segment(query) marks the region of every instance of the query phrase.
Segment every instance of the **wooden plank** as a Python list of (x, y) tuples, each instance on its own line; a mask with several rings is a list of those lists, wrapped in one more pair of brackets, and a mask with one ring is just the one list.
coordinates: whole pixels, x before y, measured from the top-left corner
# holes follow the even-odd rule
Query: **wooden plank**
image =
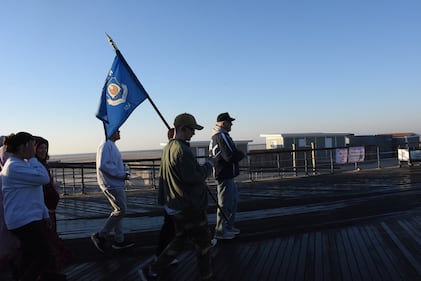
[(268, 280), (277, 280), (280, 278), (279, 275), (279, 271), (282, 265), (288, 257), (286, 255), (286, 251), (288, 244), (288, 238), (285, 236), (283, 236), (277, 239), (277, 240), (281, 241), (277, 250), (277, 254), (276, 259), (272, 261), (272, 266), (269, 273), (267, 281)]
[(301, 238), (300, 245), (300, 249), (298, 254), (298, 258), (296, 271), (295, 276), (295, 280), (300, 281), (305, 280), (306, 266), (307, 253), (309, 240), (309, 235), (308, 233), (304, 233)]
[(372, 258), (369, 253), (368, 248), (364, 241), (362, 236), (360, 227), (355, 226), (349, 228), (350, 238), (351, 243), (356, 253), (357, 261), (363, 280), (383, 281), (380, 277)]
[(273, 239), (271, 244), (270, 245), (270, 250), (267, 255), (262, 257), (262, 258), (267, 260), (263, 267), (262, 265), (262, 270), (261, 270), (257, 280), (270, 280), (271, 276), (272, 269), (275, 265), (276, 261), (283, 258), (283, 253), (280, 249), (282, 243), (282, 239), (280, 238), (276, 238), (278, 239)]
[(337, 257), (339, 261), (339, 265), (341, 270), (341, 279), (345, 281), (351, 281), (352, 279), (352, 275), (351, 270), (349, 266), (346, 249), (344, 244), (344, 240), (341, 234), (341, 230), (337, 230), (335, 238), (336, 238), (337, 253)]
[(417, 245), (416, 246), (420, 247), (421, 245), (421, 232), (417, 229), (412, 226), (409, 222), (405, 220), (406, 221), (399, 220), (398, 222), (401, 227), (405, 230), (407, 235), (408, 235), (415, 241)]
[[(342, 280), (342, 276), (340, 263), (340, 259), (338, 258), (339, 254), (336, 240), (336, 234), (337, 230), (330, 230), (326, 233), (328, 234), (327, 239), (327, 246), (326, 253), (327, 251), (327, 256), (329, 259), (329, 263), (331, 264), (330, 269), (330, 274), (332, 280), (338, 280), (338, 279)], [(326, 270), (323, 274), (327, 274)]]
[(231, 280), (239, 280), (237, 281), (245, 280), (249, 280), (251, 275), (252, 275), (255, 268), (254, 264), (255, 264), (257, 256), (258, 256), (258, 243), (252, 242), (254, 243), (250, 244), (248, 250), (245, 255), (241, 257), (242, 260), (241, 267), (237, 269), (239, 274), (234, 274), (234, 273), (231, 275), (233, 279)]
[(301, 246), (301, 235), (303, 234), (297, 234), (299, 235), (295, 235), (294, 243), (292, 249), (292, 251), (290, 257), (289, 265), (287, 268), (286, 276), (286, 280), (295, 280), (295, 278), (297, 274), (297, 267), (299, 255), (299, 251)]
[(342, 229), (341, 230), (341, 234), (343, 239), (345, 251), (345, 254), (347, 258), (350, 271), (352, 280), (364, 280), (364, 279), (361, 275), (361, 270), (357, 261), (358, 257), (358, 254), (352, 244), (350, 238), (349, 228), (344, 228)]
[(400, 240), (399, 238), (386, 223), (382, 222), (381, 225), (386, 232), (392, 240), (400, 250), (408, 262), (413, 268), (417, 273), (420, 277), (421, 275), (421, 265), (418, 261), (404, 245)]
[(315, 274), (316, 254), (316, 245), (315, 247), (316, 241), (315, 243), (316, 237), (316, 233), (312, 232), (311, 231), (308, 235), (307, 249), (305, 267), (305, 275), (303, 280), (315, 280)]
[(324, 273), (324, 264), (327, 258), (326, 253), (323, 253), (323, 249), (327, 249), (324, 246), (322, 234), (319, 230), (318, 232), (315, 233), (314, 238), (314, 260), (313, 264), (314, 270), (313, 269), (314, 275), (314, 280), (317, 281), (325, 281), (326, 279)]
[(378, 258), (376, 263), (378, 271), (382, 274), (382, 280), (390, 280), (392, 281), (403, 280), (403, 277), (397, 268), (396, 263), (396, 257), (392, 254), (387, 251), (385, 247), (385, 243), (381, 236), (373, 225), (365, 225), (363, 227), (367, 236), (366, 243), (371, 243), (375, 250), (375, 252)]
[(289, 265), (290, 267), (291, 261), (291, 257), (294, 250), (295, 239), (296, 238), (292, 235), (287, 238), (287, 245), (285, 249), (285, 252), (283, 261), (279, 269), (277, 276), (279, 276), (280, 280), (287, 280), (286, 278), (288, 270)]
[(258, 254), (256, 257), (256, 261), (255, 265), (256, 269), (253, 273), (255, 273), (249, 278), (256, 280), (263, 279), (262, 276), (263, 274), (267, 274), (267, 272), (265, 272), (266, 268), (271, 266), (271, 265), (273, 258), (276, 258), (276, 252), (275, 254), (271, 254), (271, 250), (273, 250), (273, 246), (275, 239), (269, 239), (271, 240), (264, 242), (266, 243), (261, 243), (261, 244), (258, 250)]

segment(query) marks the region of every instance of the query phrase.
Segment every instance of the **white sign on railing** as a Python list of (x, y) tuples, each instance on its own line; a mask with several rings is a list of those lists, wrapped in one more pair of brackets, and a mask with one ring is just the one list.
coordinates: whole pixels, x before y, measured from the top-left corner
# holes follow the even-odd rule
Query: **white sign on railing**
[(365, 158), (365, 148), (364, 146), (360, 146), (358, 147), (349, 147), (348, 158), (348, 163), (352, 163), (363, 162)]
[(336, 160), (335, 158), (336, 164), (345, 164), (347, 163), (348, 155), (348, 149), (346, 148), (337, 148), (336, 151)]
[(409, 161), (409, 149), (406, 148), (404, 149), (399, 148), (398, 151), (398, 160), (401, 161)]

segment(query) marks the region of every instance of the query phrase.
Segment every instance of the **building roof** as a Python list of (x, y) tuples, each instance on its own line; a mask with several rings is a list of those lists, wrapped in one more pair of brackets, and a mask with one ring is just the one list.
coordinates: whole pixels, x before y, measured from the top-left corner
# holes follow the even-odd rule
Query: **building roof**
[(296, 137), (294, 138), (303, 137), (322, 137), (326, 136), (330, 137), (337, 136), (344, 136), (355, 135), (351, 133), (329, 133), (315, 132), (311, 132), (309, 133), (294, 133), (274, 134), (261, 134), (260, 137), (280, 137), (287, 138), (285, 137), (291, 138)]
[(419, 136), (418, 134), (411, 132), (401, 132), (399, 133), (395, 133), (383, 134), (379, 134), (379, 136), (384, 136), (401, 137), (414, 137)]

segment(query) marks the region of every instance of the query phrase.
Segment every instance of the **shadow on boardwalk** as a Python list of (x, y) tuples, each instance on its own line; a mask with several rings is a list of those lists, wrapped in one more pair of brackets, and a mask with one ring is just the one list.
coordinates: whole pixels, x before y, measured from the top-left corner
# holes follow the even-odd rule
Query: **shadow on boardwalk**
[[(239, 227), (242, 232), (235, 240), (220, 242), (213, 250), (213, 264), (217, 278), (221, 280), (298, 280), (421, 280), (421, 167), (393, 168), (289, 179), (285, 179), (256, 183), (244, 183), (240, 185)], [(89, 241), (89, 234), (102, 225), (109, 210), (102, 197), (70, 198), (62, 200), (59, 213), (59, 230), (68, 247), (74, 251), (75, 261), (65, 269), (69, 280), (138, 280), (137, 268), (152, 255), (157, 241), (157, 232), (162, 222), (161, 210), (155, 206), (155, 190), (145, 190), (138, 193), (129, 194), (129, 213), (125, 223), (129, 238), (136, 241), (137, 247), (126, 252), (109, 252), (105, 255), (98, 254)], [(171, 268), (170, 281), (199, 280), (194, 252), (188, 250), (180, 256), (180, 264)], [(215, 205), (210, 200), (209, 220), (212, 225), (215, 221)]]

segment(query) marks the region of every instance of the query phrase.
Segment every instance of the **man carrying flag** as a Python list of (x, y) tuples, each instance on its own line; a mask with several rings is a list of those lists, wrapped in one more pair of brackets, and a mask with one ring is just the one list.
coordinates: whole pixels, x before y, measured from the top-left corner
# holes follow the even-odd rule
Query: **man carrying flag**
[(99, 145), (96, 158), (96, 166), (98, 183), (103, 193), (108, 200), (113, 210), (111, 213), (102, 229), (98, 232), (91, 235), (91, 239), (95, 246), (100, 252), (105, 253), (106, 247), (106, 239), (109, 233), (114, 229), (114, 241), (112, 245), (113, 249), (118, 250), (128, 248), (134, 246), (134, 243), (129, 243), (125, 241), (122, 226), (122, 220), (125, 214), (127, 207), (127, 201), (125, 191), (125, 181), (129, 178), (130, 174), (126, 171), (119, 151), (115, 143), (116, 141), (120, 139), (120, 131), (118, 130), (105, 141)]
[(121, 154), (114, 143), (121, 138), (119, 129), (136, 107), (146, 99), (148, 95), (139, 81), (119, 51), (115, 48), (116, 52), (116, 56), (103, 87), (100, 104), (96, 117), (103, 122), (106, 139), (98, 146), (96, 161), (97, 179), (100, 187), (105, 196), (108, 200), (113, 210), (102, 229), (98, 232), (91, 235), (91, 239), (95, 246), (100, 252), (105, 253), (106, 245), (106, 237), (114, 229), (114, 242), (111, 247), (117, 250), (132, 247), (134, 243), (129, 243), (124, 240), (124, 234), (122, 230), (122, 220), (125, 214), (127, 207), (127, 201), (125, 191), (125, 181), (130, 177), (125, 169)]

